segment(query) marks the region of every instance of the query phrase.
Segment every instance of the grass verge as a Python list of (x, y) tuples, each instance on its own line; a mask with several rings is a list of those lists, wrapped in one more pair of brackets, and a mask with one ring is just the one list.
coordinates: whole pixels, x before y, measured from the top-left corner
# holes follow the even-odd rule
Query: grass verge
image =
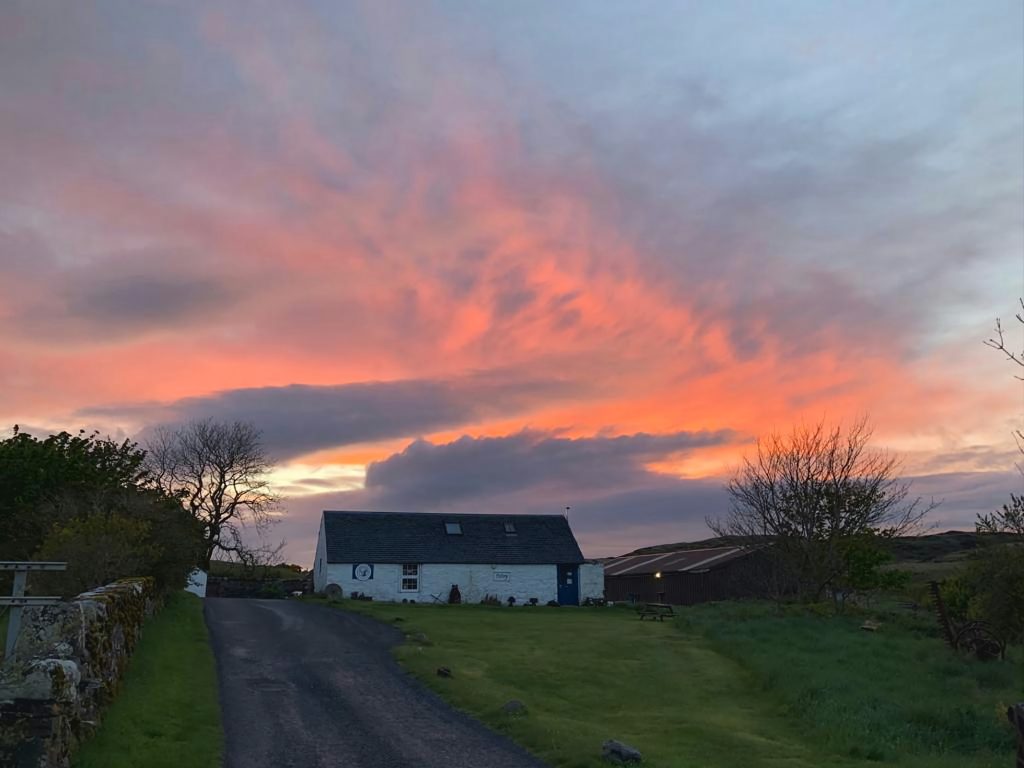
[(217, 768), (221, 763), (223, 744), (215, 667), (202, 612), (202, 601), (193, 595), (182, 592), (171, 595), (163, 609), (147, 623), (127, 671), (119, 694), (105, 715), (98, 732), (80, 750), (74, 762), (76, 768), (172, 768)]
[[(395, 651), (408, 669), (453, 704), (515, 739), (554, 767), (583, 768), (601, 766), (600, 744), (615, 737), (640, 748), (651, 768), (700, 765), (709, 768), (760, 767), (815, 768), (889, 765), (913, 768), (994, 768), (1008, 764), (1012, 748), (998, 708), (1017, 680), (1004, 680), (1012, 665), (986, 665), (976, 668), (951, 656), (935, 637), (918, 637), (910, 627), (888, 628), (874, 635), (860, 631), (855, 620), (772, 616), (770, 606), (746, 606), (747, 614), (734, 614), (718, 606), (684, 610), (680, 624), (639, 622), (630, 611), (614, 609), (508, 609), (477, 606), (413, 606), (345, 601), (343, 606), (401, 626), (411, 640)], [(529, 710), (525, 716), (506, 716), (500, 706), (512, 698), (522, 700)], [(435, 676), (439, 665), (453, 669), (451, 680)], [(422, 631), (427, 642), (413, 639)]]
[(976, 768), (994, 768), (1012, 763), (1013, 736), (1004, 714), (1008, 705), (1018, 700), (1024, 687), (1024, 669), (1019, 648), (1012, 648), (1006, 662), (982, 662), (951, 652), (942, 641), (933, 616), (897, 611), (874, 613), (883, 623), (878, 633), (860, 630), (864, 616), (819, 615), (802, 608), (781, 612), (772, 605), (753, 603), (722, 603), (695, 607), (686, 612), (684, 631), (699, 632), (719, 651), (742, 662), (759, 689), (784, 705), (788, 714), (803, 724), (815, 740), (834, 752), (897, 765)]

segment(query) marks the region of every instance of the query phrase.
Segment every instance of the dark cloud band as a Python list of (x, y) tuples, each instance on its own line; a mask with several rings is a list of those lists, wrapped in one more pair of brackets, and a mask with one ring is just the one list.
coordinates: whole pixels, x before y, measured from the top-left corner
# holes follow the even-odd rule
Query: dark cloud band
[(80, 410), (79, 417), (126, 419), (153, 425), (204, 419), (251, 422), (261, 430), (266, 447), (276, 460), (285, 460), (317, 450), (397, 438), (405, 438), (458, 427), (478, 420), (519, 414), (540, 403), (549, 403), (570, 396), (585, 396), (587, 387), (566, 380), (523, 377), (507, 371), (495, 371), (449, 380), (412, 380), (356, 383), (333, 386), (294, 385), (230, 390), (204, 397), (187, 398), (168, 404), (125, 404)]

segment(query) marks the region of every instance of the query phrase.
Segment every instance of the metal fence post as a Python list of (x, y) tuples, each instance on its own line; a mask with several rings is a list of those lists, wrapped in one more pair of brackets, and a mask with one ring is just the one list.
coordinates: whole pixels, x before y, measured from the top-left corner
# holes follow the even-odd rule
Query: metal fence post
[(10, 657), (13, 652), (20, 629), (23, 607), (51, 605), (61, 602), (60, 597), (52, 596), (45, 597), (25, 596), (28, 571), (65, 571), (68, 564), (61, 562), (39, 562), (1, 561), (0, 570), (14, 572), (13, 590), (11, 597), (0, 597), (0, 606), (6, 605), (10, 607), (4, 655), (5, 659)]

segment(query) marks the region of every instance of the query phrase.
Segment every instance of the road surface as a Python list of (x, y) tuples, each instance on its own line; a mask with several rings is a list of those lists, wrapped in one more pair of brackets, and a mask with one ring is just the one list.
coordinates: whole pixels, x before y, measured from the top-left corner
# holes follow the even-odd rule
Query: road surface
[(403, 639), (398, 629), (337, 609), (290, 600), (206, 599), (205, 614), (217, 662), (225, 740), (224, 768), (543, 768), (543, 764), (511, 742), (449, 706), (398, 666), (388, 649)]

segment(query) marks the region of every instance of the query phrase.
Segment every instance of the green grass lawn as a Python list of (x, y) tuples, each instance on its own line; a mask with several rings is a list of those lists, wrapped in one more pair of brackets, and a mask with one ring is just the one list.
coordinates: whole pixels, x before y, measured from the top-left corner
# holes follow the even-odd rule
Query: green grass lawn
[[(1020, 670), (1011, 663), (980, 665), (953, 658), (937, 638), (906, 624), (888, 626), (873, 634), (858, 630), (859, 620), (804, 616), (777, 617), (771, 605), (735, 604), (684, 609), (677, 623), (640, 622), (631, 611), (620, 609), (491, 608), (480, 606), (415, 606), (345, 601), (344, 606), (399, 625), (407, 634), (426, 633), (428, 643), (408, 642), (395, 651), (405, 667), (452, 703), (513, 738), (555, 767), (601, 766), (600, 743), (613, 737), (639, 747), (651, 768), (689, 767), (816, 768), (889, 765), (913, 768), (1001, 768), (1011, 761), (1012, 739), (1000, 707), (1020, 693)], [(526, 716), (504, 716), (500, 706), (510, 699), (521, 699), (529, 708)], [(452, 668), (452, 679), (436, 677), (438, 665)]]
[(121, 690), (104, 717), (98, 732), (81, 749), (74, 763), (77, 768), (212, 768), (220, 767), (223, 743), (215, 668), (202, 611), (202, 600), (190, 594), (181, 592), (172, 595), (164, 608), (147, 623), (125, 676)]

